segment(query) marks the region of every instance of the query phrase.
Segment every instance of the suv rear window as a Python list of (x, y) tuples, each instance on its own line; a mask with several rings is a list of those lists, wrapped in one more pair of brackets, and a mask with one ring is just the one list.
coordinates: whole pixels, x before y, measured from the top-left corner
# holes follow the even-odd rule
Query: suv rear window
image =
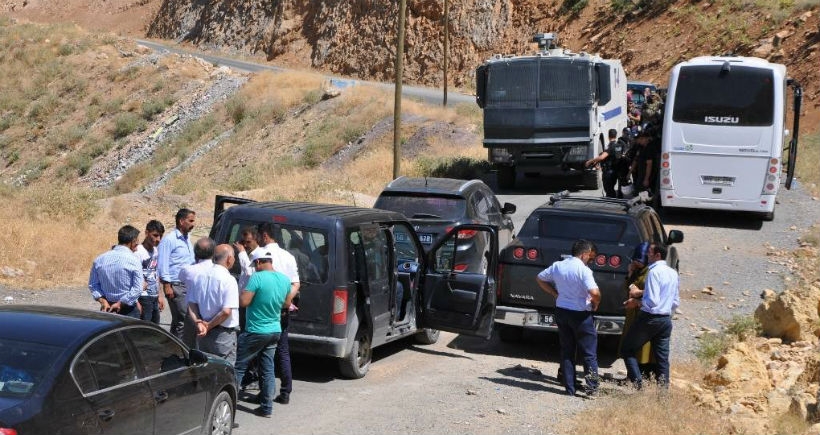
[(544, 214), (540, 217), (539, 226), (539, 236), (552, 239), (565, 239), (574, 240), (581, 239), (592, 240), (596, 242), (616, 242), (620, 240), (626, 228), (626, 222), (622, 220), (617, 220), (601, 218), (589, 218), (585, 217), (582, 219), (577, 216), (567, 215)]
[(403, 214), (410, 219), (431, 218), (438, 218), (446, 220), (457, 220), (464, 216), (466, 208), (466, 199), (457, 197), (429, 196), (429, 194), (416, 195), (408, 194), (397, 195), (384, 193), (376, 201), (374, 208), (395, 211)]

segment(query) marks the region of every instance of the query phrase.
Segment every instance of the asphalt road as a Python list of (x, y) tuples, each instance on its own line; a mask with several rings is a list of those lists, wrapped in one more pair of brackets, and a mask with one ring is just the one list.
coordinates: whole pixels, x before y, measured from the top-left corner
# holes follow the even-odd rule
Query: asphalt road
[[(226, 66), (238, 70), (248, 72), (260, 72), (264, 71), (281, 72), (288, 71), (288, 69), (264, 63), (244, 61), (226, 57), (213, 55), (203, 52), (184, 49), (170, 44), (146, 40), (136, 40), (136, 42), (158, 52), (169, 52), (178, 54), (195, 56), (215, 65)], [(427, 103), (439, 105), (443, 104), (443, 91), (438, 89), (407, 85), (402, 85), (402, 96), (414, 98)], [(361, 80), (334, 75), (325, 75), (332, 85), (342, 88), (352, 86), (370, 86), (393, 90), (393, 84)], [(448, 104), (475, 104), (475, 96), (448, 91)]]

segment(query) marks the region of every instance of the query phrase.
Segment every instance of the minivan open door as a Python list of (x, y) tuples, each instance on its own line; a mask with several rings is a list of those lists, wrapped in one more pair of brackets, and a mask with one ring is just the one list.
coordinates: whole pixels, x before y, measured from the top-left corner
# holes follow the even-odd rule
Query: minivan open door
[(421, 309), (419, 311), (417, 321), (419, 328), (429, 328), (489, 338), (491, 334), (496, 302), (498, 247), (498, 235), (495, 227), (484, 225), (466, 224), (457, 226), (429, 250), (426, 259), (423, 281), (419, 287)]

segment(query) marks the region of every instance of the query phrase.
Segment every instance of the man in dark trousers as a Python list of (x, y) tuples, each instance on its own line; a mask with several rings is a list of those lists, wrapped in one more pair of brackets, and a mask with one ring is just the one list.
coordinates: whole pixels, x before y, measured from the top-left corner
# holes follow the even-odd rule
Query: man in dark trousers
[(585, 371), (586, 393), (591, 396), (597, 394), (599, 384), (597, 356), (597, 334), (592, 313), (598, 309), (601, 295), (593, 276), (592, 270), (586, 265), (596, 257), (597, 248), (593, 242), (585, 240), (578, 240), (572, 246), (572, 257), (556, 262), (538, 274), (536, 281), (541, 289), (556, 298), (555, 309), (555, 319), (558, 329), (561, 352), (561, 370), (563, 374), (562, 382), (569, 396), (575, 396), (576, 352), (581, 351)]
[(131, 225), (125, 225), (118, 230), (118, 243), (115, 247), (99, 256), (94, 261), (90, 273), (88, 286), (94, 299), (99, 302), (101, 311), (112, 312), (140, 319), (141, 307), (138, 300), (144, 287), (144, 281), (141, 263), (134, 253), (139, 243), (138, 238), (140, 231)]
[(608, 134), (609, 142), (605, 150), (595, 157), (587, 161), (584, 166), (589, 167), (600, 163), (602, 170), (602, 182), (606, 197), (615, 198), (621, 198), (620, 188), (616, 189), (616, 184), (619, 178), (620, 165), (623, 157), (626, 152), (626, 145), (617, 139), (618, 132), (614, 129), (609, 129)]
[(657, 382), (668, 389), (669, 377), (669, 358), (672, 323), (671, 317), (680, 304), (679, 293), (679, 274), (665, 262), (667, 251), (663, 246), (651, 244), (648, 251), (649, 270), (646, 278), (644, 290), (638, 289), (634, 284), (630, 286), (629, 298), (624, 305), (628, 308), (641, 307), (636, 319), (623, 338), (621, 354), (625, 361), (628, 378), (637, 389), (641, 387), (642, 376), (636, 355), (646, 342), (651, 342), (656, 363), (654, 371)]
[(191, 348), (195, 348), (196, 326), (188, 320), (187, 289), (185, 285), (179, 278), (179, 272), (185, 266), (194, 264), (194, 248), (189, 235), (195, 224), (196, 215), (192, 210), (181, 208), (175, 216), (176, 228), (164, 236), (158, 245), (158, 263), (157, 270), (172, 316), (170, 332), (180, 339)]

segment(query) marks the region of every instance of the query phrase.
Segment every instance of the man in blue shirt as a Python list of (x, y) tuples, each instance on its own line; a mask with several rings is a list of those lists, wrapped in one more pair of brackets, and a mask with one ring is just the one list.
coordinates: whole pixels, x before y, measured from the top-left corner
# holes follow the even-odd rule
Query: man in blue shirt
[(194, 249), (188, 233), (194, 228), (196, 215), (192, 210), (181, 208), (175, 216), (176, 228), (163, 237), (158, 247), (158, 260), (157, 271), (162, 285), (162, 289), (168, 303), (172, 318), (170, 332), (179, 338), (190, 347), (194, 348), (196, 334), (195, 327), (188, 318), (186, 297), (187, 291), (185, 284), (179, 278), (179, 272), (183, 266), (194, 264)]
[(101, 311), (112, 312), (132, 317), (139, 318), (141, 313), (141, 308), (138, 301), (144, 286), (143, 273), (141, 263), (134, 253), (138, 243), (139, 230), (130, 225), (125, 225), (118, 230), (118, 245), (97, 257), (94, 261), (90, 272), (89, 287), (93, 298), (99, 302)]
[(643, 292), (634, 285), (630, 286), (629, 299), (624, 303), (627, 308), (640, 308), (638, 316), (623, 338), (621, 353), (626, 365), (628, 378), (637, 389), (641, 388), (642, 379), (640, 369), (636, 355), (646, 342), (651, 342), (656, 363), (654, 374), (658, 383), (667, 388), (669, 381), (669, 354), (672, 325), (671, 317), (680, 304), (679, 293), (679, 277), (677, 272), (666, 264), (667, 249), (663, 246), (652, 244), (649, 249), (648, 256), (649, 268)]
[(538, 274), (535, 281), (545, 292), (556, 298), (555, 319), (557, 325), (561, 350), (561, 370), (563, 377), (562, 382), (569, 396), (575, 396), (575, 384), (576, 367), (575, 355), (579, 349), (582, 355), (586, 382), (586, 391), (588, 395), (595, 395), (599, 385), (597, 355), (597, 333), (592, 312), (597, 311), (601, 296), (591, 270), (587, 265), (597, 255), (597, 248), (593, 242), (585, 240), (578, 240), (572, 246), (572, 257), (556, 262)]

